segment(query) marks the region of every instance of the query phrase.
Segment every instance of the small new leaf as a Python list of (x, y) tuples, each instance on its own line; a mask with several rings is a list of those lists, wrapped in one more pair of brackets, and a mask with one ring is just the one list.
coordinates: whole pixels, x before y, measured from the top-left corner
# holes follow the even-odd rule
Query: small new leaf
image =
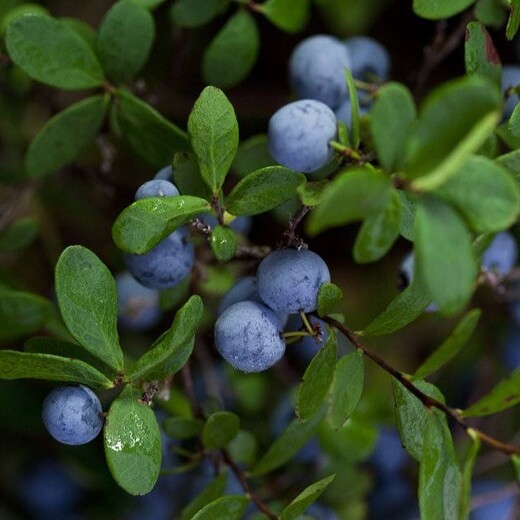
[(318, 293), (317, 310), (319, 316), (323, 317), (336, 311), (341, 303), (343, 296), (342, 290), (336, 285), (332, 283), (325, 283), (321, 285)]
[(235, 232), (230, 227), (218, 225), (214, 228), (211, 234), (210, 245), (211, 243), (211, 248), (217, 260), (224, 263), (232, 259), (235, 253), (237, 246), (237, 240)]

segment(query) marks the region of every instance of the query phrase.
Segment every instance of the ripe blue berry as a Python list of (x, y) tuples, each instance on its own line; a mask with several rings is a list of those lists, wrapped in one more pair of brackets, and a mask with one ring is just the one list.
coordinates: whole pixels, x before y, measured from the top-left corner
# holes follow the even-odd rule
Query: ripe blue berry
[(257, 273), (258, 290), (262, 299), (269, 307), (278, 312), (295, 313), (300, 311), (311, 312), (316, 309), (318, 292), (322, 284), (330, 282), (330, 273), (326, 264), (322, 258), (314, 252), (307, 250), (286, 249), (274, 251), (264, 258), (260, 264)]
[(171, 182), (172, 180), (172, 170), (173, 170), (171, 165), (165, 167), (158, 171), (154, 177), (155, 180), (166, 180)]
[(351, 60), (351, 65), (350, 69), (353, 76), (357, 79), (370, 82), (380, 82), (387, 79), (390, 67), (390, 57), (388, 52), (384, 46), (372, 38), (364, 36), (357, 36), (346, 39), (344, 43), (348, 50)]
[(159, 307), (159, 295), (158, 291), (148, 288), (136, 281), (129, 272), (124, 272), (119, 274), (115, 277), (118, 294), (118, 322), (122, 329), (129, 330), (140, 331), (149, 329), (153, 327), (160, 321), (162, 313)]
[(515, 238), (508, 232), (504, 231), (497, 234), (489, 246), (482, 255), (482, 268), (489, 271), (493, 271), (500, 276), (505, 276), (512, 270), (516, 263), (518, 256), (518, 249)]
[(102, 429), (103, 424), (101, 403), (95, 393), (87, 387), (81, 385), (77, 386), (62, 386), (55, 389), (48, 394), (43, 403), (42, 410), (43, 421), (48, 432), (59, 442), (70, 445), (79, 445), (87, 443), (94, 439)]
[(300, 98), (307, 98), (320, 101), (332, 108), (337, 107), (347, 93), (344, 69), (351, 67), (351, 60), (347, 47), (338, 40), (330, 36), (324, 35), (316, 35), (303, 40), (294, 50), (289, 61), (289, 76), (291, 85)]
[(143, 285), (150, 288), (159, 289), (164, 289), (175, 286), (190, 273), (194, 263), (194, 248), (192, 243), (188, 241), (188, 233), (185, 228), (180, 228), (163, 240), (149, 252), (143, 255), (137, 255), (125, 254), (124, 259), (130, 273)]
[(243, 301), (252, 301), (260, 303), (263, 303), (258, 292), (256, 277), (248, 276), (240, 279), (224, 294), (218, 305), (216, 314), (219, 318), (227, 308), (236, 303)]
[(321, 102), (307, 99), (291, 103), (280, 108), (270, 119), (268, 129), (268, 145), (270, 153), (276, 161), (287, 168), (306, 173), (311, 173), (326, 165), (332, 158), (333, 152), (328, 142), (336, 137), (337, 129), (337, 120), (331, 109)]
[(215, 325), (215, 345), (220, 354), (236, 369), (246, 372), (258, 372), (268, 369), (273, 365), (283, 356), (285, 349), (285, 343), (281, 335), (282, 325), (278, 317), (271, 309), (260, 303), (249, 301), (242, 301), (228, 307), (218, 319)]
[(169, 181), (160, 179), (153, 179), (155, 180), (148, 181), (141, 185), (136, 192), (135, 197), (136, 201), (144, 198), (155, 197), (159, 197), (176, 196), (180, 194), (178, 190), (174, 184)]

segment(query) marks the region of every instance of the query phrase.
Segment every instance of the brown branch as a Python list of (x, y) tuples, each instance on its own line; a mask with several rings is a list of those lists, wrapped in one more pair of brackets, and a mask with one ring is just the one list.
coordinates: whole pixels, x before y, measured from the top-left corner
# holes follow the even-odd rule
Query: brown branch
[(299, 225), (308, 212), (311, 210), (311, 207), (302, 204), (298, 210), (293, 217), (292, 216), (285, 231), (283, 232), (280, 244), (280, 248), (289, 247), (294, 244), (293, 243), (297, 241), (296, 231)]
[(390, 365), (383, 359), (366, 347), (357, 335), (347, 327), (338, 321), (330, 317), (322, 317), (321, 319), (337, 329), (345, 335), (352, 343), (355, 347), (393, 377), (422, 402), (423, 405), (428, 408), (435, 408), (441, 411), (469, 433), (478, 437), (481, 441), (497, 450), (502, 452), (509, 456), (515, 454), (520, 455), (520, 448), (500, 441), (481, 431), (468, 425), (461, 415), (459, 411), (429, 396), (416, 387), (409, 378)]

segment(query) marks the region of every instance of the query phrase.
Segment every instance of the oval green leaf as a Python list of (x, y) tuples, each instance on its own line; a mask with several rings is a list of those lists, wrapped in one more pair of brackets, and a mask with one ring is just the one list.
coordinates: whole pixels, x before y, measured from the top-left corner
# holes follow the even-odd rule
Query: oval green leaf
[(249, 501), (248, 498), (242, 495), (228, 495), (220, 498), (212, 502), (199, 511), (191, 520), (241, 520)]
[(224, 11), (229, 4), (229, 0), (176, 0), (170, 10), (170, 17), (175, 24), (181, 27), (192, 28), (199, 27), (208, 23), (220, 13)]
[(205, 447), (212, 450), (222, 449), (238, 434), (240, 427), (240, 420), (238, 416), (231, 412), (227, 411), (220, 411), (212, 414), (204, 425), (201, 435), (201, 440)]
[(475, 0), (413, 0), (413, 10), (417, 15), (427, 19), (435, 20), (439, 20), (453, 16), (461, 12), (474, 3)]
[(310, 14), (310, 0), (268, 0), (259, 6), (259, 11), (272, 23), (282, 30), (289, 33), (298, 33), (304, 29), (308, 22)]
[(210, 240), (211, 248), (216, 258), (221, 262), (226, 262), (232, 259), (235, 253), (237, 246), (237, 240), (235, 232), (230, 227), (218, 225), (212, 231)]

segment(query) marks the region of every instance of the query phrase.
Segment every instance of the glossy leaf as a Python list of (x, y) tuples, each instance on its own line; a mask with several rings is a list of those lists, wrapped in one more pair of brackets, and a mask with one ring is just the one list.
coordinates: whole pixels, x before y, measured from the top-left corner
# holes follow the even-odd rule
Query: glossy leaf
[(342, 357), (336, 364), (333, 381), (330, 389), (327, 419), (333, 428), (341, 428), (349, 418), (355, 409), (358, 403), (362, 393), (364, 384), (364, 357), (362, 352), (358, 351), (354, 351)]
[(410, 285), (396, 296), (383, 312), (372, 321), (361, 333), (365, 336), (378, 336), (392, 333), (402, 328), (417, 319), (428, 306), (432, 300), (426, 287), (420, 280), (414, 279)]
[(92, 140), (99, 130), (103, 122), (108, 106), (108, 96), (98, 95), (81, 101), (68, 107), (51, 118), (35, 137), (28, 148), (25, 160), (25, 167), (28, 177), (38, 177), (53, 173), (74, 160), (81, 150)]
[(477, 273), (477, 264), (471, 243), (471, 236), (463, 222), (456, 212), (449, 206), (433, 198), (427, 198), (422, 200), (417, 208), (416, 223), (415, 257), (418, 271), (425, 283), (433, 299), (439, 306), (442, 312), (449, 314), (459, 311), (466, 305), (474, 290)]
[(33, 79), (61, 89), (86, 89), (100, 86), (104, 80), (102, 68), (91, 48), (73, 31), (66, 25), (51, 17), (42, 15), (28, 15), (17, 18), (9, 25), (6, 32), (6, 46), (12, 60)]
[(387, 206), (392, 194), (392, 184), (390, 178), (382, 172), (361, 167), (357, 167), (343, 172), (334, 178), (323, 191), (320, 203), (310, 215), (307, 221), (307, 230), (311, 235), (315, 235), (324, 230), (333, 227), (341, 226), (351, 222), (361, 220), (367, 216)]
[(190, 520), (201, 510), (210, 503), (216, 500), (224, 495), (228, 479), (228, 474), (224, 472), (220, 474), (202, 491), (182, 510), (180, 520)]
[(472, 156), (457, 174), (449, 180), (438, 190), (437, 194), (457, 208), (464, 216), (472, 230), (479, 233), (500, 231), (509, 227), (516, 221), (520, 213), (520, 187), (513, 177), (507, 170), (490, 159), (479, 156)]
[[(398, 428), (403, 446), (405, 449), (416, 461), (420, 462), (422, 457), (425, 433), (431, 412), (424, 406), (422, 402), (399, 382), (393, 380), (392, 384), (395, 404), (396, 418), (396, 424)], [(427, 395), (443, 403), (445, 402), (444, 398), (439, 389), (432, 384), (425, 381), (415, 381), (413, 385)], [(439, 412), (435, 411), (433, 413), (438, 415), (442, 421), (446, 421), (446, 417)]]
[(37, 237), (39, 230), (39, 223), (37, 219), (33, 217), (23, 217), (7, 225), (0, 233), (0, 252), (7, 252), (19, 250), (29, 245)]
[(310, 419), (305, 421), (293, 420), (282, 434), (278, 437), (253, 468), (252, 473), (256, 476), (264, 475), (278, 468), (293, 457), (317, 431), (319, 424), (322, 419), (322, 414), (319, 413)]
[(238, 416), (231, 412), (227, 411), (220, 411), (212, 414), (204, 425), (201, 435), (201, 440), (205, 447), (213, 450), (222, 449), (237, 435), (240, 428), (240, 420)]
[(47, 354), (23, 352), (8, 350), (0, 350), (0, 379), (40, 379), (52, 381), (81, 383), (97, 389), (106, 389), (114, 386), (110, 380), (95, 368), (80, 360)]
[(465, 49), (465, 62), (466, 74), (471, 75), (476, 74), (484, 77), (499, 86), (501, 85), (501, 77), (502, 75), (500, 58), (496, 50), (490, 35), (483, 24), (476, 21), (471, 21), (466, 28)]
[(121, 371), (123, 367), (123, 353), (119, 345), (117, 326), (117, 291), (115, 282), (109, 270), (93, 252), (81, 246), (70, 246), (63, 251), (56, 266), (56, 294), (61, 314), (69, 332), (86, 350), (109, 366), (116, 370)]
[(322, 317), (336, 311), (343, 298), (343, 292), (338, 286), (332, 283), (323, 283), (318, 291), (317, 308), (318, 315)]
[(311, 504), (315, 502), (327, 487), (334, 479), (335, 475), (334, 474), (320, 480), (309, 486), (303, 491), (287, 506), (280, 512), (280, 520), (295, 520), (308, 509)]
[(406, 173), (413, 178), (428, 174), (433, 175), (432, 171), (441, 167), (440, 173), (435, 172), (434, 181), (443, 180), (447, 170), (452, 175), (454, 162), (458, 164), (460, 158), (468, 153), (473, 153), (484, 141), (493, 129), (502, 107), (502, 101), (499, 89), (495, 89), (488, 81), (478, 76), (474, 76), (450, 81), (435, 89), (421, 105), (418, 119), (409, 135), (406, 153)]
[(337, 356), (337, 343), (332, 333), (325, 344), (312, 359), (304, 373), (302, 382), (299, 386), (296, 401), (296, 414), (301, 421), (312, 418), (318, 411), (324, 402), (326, 398), (333, 379)]
[(207, 505), (194, 516), (193, 516), (192, 520), (240, 520), (243, 518), (243, 514), (249, 502), (248, 498), (242, 495), (230, 495), (219, 498)]
[(155, 33), (154, 21), (148, 10), (130, 0), (119, 0), (108, 10), (100, 24), (97, 42), (97, 49), (99, 58), (108, 77), (115, 82), (124, 82), (129, 80), (141, 70), (149, 57)]
[(417, 15), (427, 19), (435, 20), (439, 20), (453, 16), (464, 10), (472, 4), (476, 0), (413, 0), (413, 10)]
[(104, 431), (104, 443), (106, 460), (111, 473), (118, 484), (127, 492), (132, 495), (144, 495), (152, 490), (159, 476), (162, 455), (161, 450), (161, 433), (154, 414), (150, 406), (140, 400), (141, 395), (137, 390), (127, 387), (112, 403), (109, 410)]
[(381, 210), (366, 217), (363, 222), (356, 238), (353, 251), (353, 255), (356, 262), (361, 263), (367, 263), (376, 261), (383, 257), (389, 250), (397, 239), (399, 235), (401, 220), (401, 204), (398, 194), (394, 191), (390, 200), (386, 207)]
[(225, 94), (217, 88), (209, 86), (205, 88), (195, 103), (188, 119), (188, 132), (191, 144), (198, 160), (200, 174), (213, 193), (218, 193), (224, 181), (235, 156), (238, 146), (238, 125), (234, 109)]
[(211, 248), (216, 258), (221, 262), (226, 262), (232, 259), (235, 253), (237, 246), (237, 240), (235, 232), (230, 227), (218, 225), (212, 231), (210, 240)]
[(162, 197), (144, 198), (133, 203), (122, 211), (115, 221), (112, 230), (112, 236), (117, 246), (123, 251), (135, 254), (144, 254), (158, 244), (161, 240), (186, 223), (201, 213), (209, 212), (211, 208), (210, 204), (204, 199), (187, 195), (172, 197)]
[(226, 199), (226, 210), (234, 215), (254, 215), (265, 212), (273, 208), (282, 204), (294, 196), (298, 187), (306, 182), (306, 178), (303, 174), (295, 172), (281, 166), (269, 166), (249, 174), (240, 181), (233, 189)]
[(282, 30), (291, 33), (297, 33), (303, 30), (307, 24), (310, 14), (310, 0), (268, 0), (259, 6), (259, 11), (272, 23)]
[(254, 19), (246, 10), (242, 9), (232, 16), (214, 38), (206, 49), (203, 59), (202, 73), (206, 83), (225, 89), (233, 86), (239, 83), (248, 75), (255, 63), (258, 55), (260, 44), (258, 28)]
[(461, 474), (456, 458), (450, 431), (447, 425), (435, 413), (429, 412), (424, 434), (423, 450), (419, 468), (419, 487), (418, 491), (421, 519), (432, 520), (442, 518), (446, 520), (459, 520), (458, 511), (460, 496)]
[(48, 321), (54, 316), (54, 308), (50, 301), (40, 296), (26, 292), (18, 291), (7, 289), (0, 289), (0, 339), (4, 340), (13, 339), (34, 333), (43, 328)]
[(161, 168), (170, 163), (175, 152), (189, 150), (189, 145), (186, 133), (166, 119), (150, 105), (124, 90), (117, 90), (116, 119), (124, 138), (128, 143), (133, 151), (154, 167)]
[(170, 16), (174, 23), (182, 27), (191, 28), (199, 27), (206, 24), (227, 8), (229, 4), (229, 0), (176, 0), (170, 10)]
[(133, 382), (141, 379), (148, 380), (159, 380), (173, 374), (182, 368), (192, 353), (194, 336), (204, 313), (202, 299), (197, 295), (193, 295), (187, 302), (176, 314), (170, 329), (157, 341), (153, 347), (142, 355), (133, 366), (128, 376)]
[(420, 366), (416, 371), (414, 375), (414, 379), (424, 379), (440, 368), (454, 357), (465, 345), (474, 332), (478, 323), (481, 313), (480, 309), (474, 309), (466, 314), (450, 335)]
[(370, 129), (378, 159), (383, 168), (390, 172), (399, 170), (402, 166), (404, 160), (405, 146), (412, 125), (416, 118), (416, 107), (410, 91), (403, 85), (396, 83), (389, 83), (378, 90), (376, 99), (371, 110)]

